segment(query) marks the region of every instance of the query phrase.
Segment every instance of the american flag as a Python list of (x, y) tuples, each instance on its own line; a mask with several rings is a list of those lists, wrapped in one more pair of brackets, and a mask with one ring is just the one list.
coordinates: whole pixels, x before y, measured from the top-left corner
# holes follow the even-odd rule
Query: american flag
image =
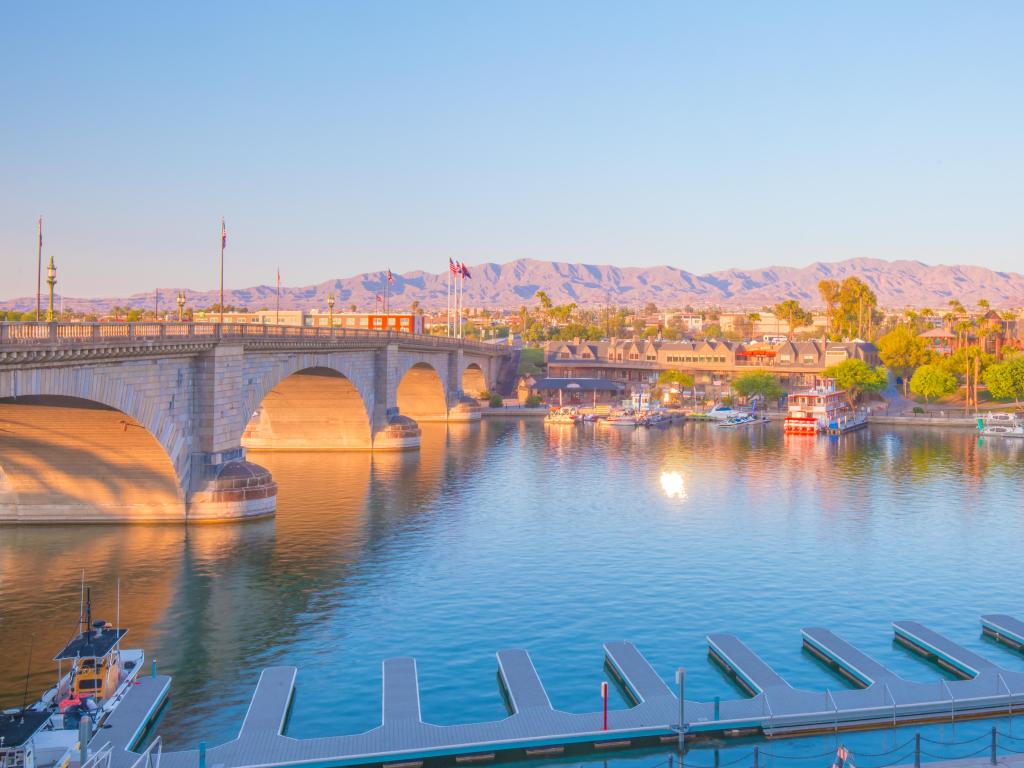
[(390, 269), (388, 267), (387, 272), (387, 282), (389, 283), (393, 283), (395, 282), (394, 277)]
[(222, 244), (222, 248), (226, 247), (226, 238), (227, 238), (225, 221), (222, 217), (222, 228), (221, 232)]
[(455, 262), (449, 257), (449, 269), (452, 274), (459, 275), (459, 268)]

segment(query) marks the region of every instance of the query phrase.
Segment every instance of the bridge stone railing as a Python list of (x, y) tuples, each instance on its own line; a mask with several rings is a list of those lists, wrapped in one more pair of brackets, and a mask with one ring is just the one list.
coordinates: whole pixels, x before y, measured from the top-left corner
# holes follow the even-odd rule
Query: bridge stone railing
[(280, 325), (171, 322), (127, 322), (85, 323), (51, 322), (0, 322), (0, 351), (102, 346), (130, 341), (151, 342), (211, 342), (226, 341), (280, 344), (284, 347), (301, 346), (310, 342), (372, 342), (395, 343), (448, 350), (461, 349), (495, 354), (506, 350), (499, 345), (448, 337), (392, 331), (379, 331), (366, 329), (324, 328)]

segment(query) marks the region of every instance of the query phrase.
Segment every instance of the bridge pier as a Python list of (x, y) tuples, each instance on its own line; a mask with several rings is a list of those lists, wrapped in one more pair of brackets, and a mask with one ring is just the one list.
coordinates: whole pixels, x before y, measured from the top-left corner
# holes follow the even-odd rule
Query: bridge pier
[(245, 422), (245, 415), (241, 409), (243, 404), (238, 395), (244, 384), (245, 357), (243, 345), (220, 343), (200, 355), (196, 361), (193, 387), (202, 406), (195, 429), (194, 444), (199, 449), (193, 452), (188, 486), (186, 519), (190, 522), (228, 521), (272, 515), (276, 510), (277, 485), (267, 470), (246, 460), (245, 450), (240, 444), (236, 424)]

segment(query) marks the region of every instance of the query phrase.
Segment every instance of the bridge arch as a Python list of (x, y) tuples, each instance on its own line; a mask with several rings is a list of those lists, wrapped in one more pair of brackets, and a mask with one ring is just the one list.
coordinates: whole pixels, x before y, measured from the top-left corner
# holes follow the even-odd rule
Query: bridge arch
[(448, 401), (445, 382), (438, 370), (429, 362), (420, 361), (411, 364), (398, 383), (396, 395), (396, 403), (400, 413), (420, 423), (427, 422), (443, 422), (448, 420)]
[(187, 517), (186, 479), (181, 477), (167, 448), (149, 428), (125, 411), (97, 400), (72, 396), (43, 394), (0, 399), (0, 522), (55, 522), (68, 521), (115, 522), (181, 522)]
[(373, 446), (371, 415), (362, 394), (349, 376), (329, 365), (321, 364), (299, 369), (286, 375), (267, 391), (250, 417), (241, 437), (241, 444), (250, 450), (298, 451), (322, 451), (371, 450)]
[(462, 373), (461, 380), (461, 389), (468, 396), (472, 398), (478, 398), (480, 394), (489, 390), (488, 382), (483, 368), (477, 362), (470, 362), (465, 368)]

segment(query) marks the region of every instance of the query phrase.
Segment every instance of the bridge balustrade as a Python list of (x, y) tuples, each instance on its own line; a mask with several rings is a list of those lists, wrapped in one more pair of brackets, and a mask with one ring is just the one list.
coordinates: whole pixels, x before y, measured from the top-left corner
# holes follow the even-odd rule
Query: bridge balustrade
[(500, 345), (447, 337), (384, 330), (310, 327), (282, 325), (172, 322), (124, 322), (90, 323), (54, 321), (50, 322), (0, 322), (0, 347), (16, 348), (34, 346), (72, 345), (92, 341), (183, 339), (212, 340), (230, 340), (265, 339), (269, 340), (338, 339), (382, 340), (392, 342), (406, 342), (413, 341), (417, 344), (449, 349), (455, 347), (483, 351), (495, 351)]

